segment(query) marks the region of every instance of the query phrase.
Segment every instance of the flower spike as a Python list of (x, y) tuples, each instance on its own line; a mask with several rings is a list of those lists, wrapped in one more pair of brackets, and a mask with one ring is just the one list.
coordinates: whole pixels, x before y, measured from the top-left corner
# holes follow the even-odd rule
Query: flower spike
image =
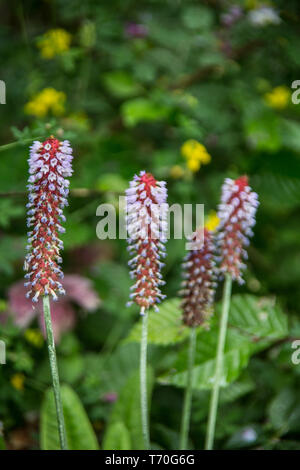
[(241, 285), (243, 281), (241, 273), (245, 266), (242, 260), (247, 258), (247, 252), (245, 249), (249, 244), (249, 237), (253, 236), (252, 228), (255, 224), (255, 215), (259, 203), (257, 194), (251, 190), (248, 184), (248, 179), (246, 175), (234, 180), (227, 178), (224, 183), (222, 189), (221, 203), (219, 207), (218, 215), (220, 219), (219, 233), (218, 238), (218, 246), (220, 257), (220, 268), (221, 272), (230, 274), (233, 280), (237, 280)]
[(31, 297), (33, 302), (37, 302), (39, 297), (45, 295), (51, 295), (53, 300), (57, 300), (57, 294), (64, 294), (65, 292), (59, 279), (63, 278), (63, 273), (59, 265), (62, 261), (60, 254), (63, 244), (58, 235), (66, 230), (60, 224), (65, 221), (63, 209), (67, 204), (69, 182), (66, 178), (72, 176), (72, 150), (67, 140), (61, 142), (52, 136), (44, 142), (35, 141), (30, 149), (29, 168), (30, 176), (28, 182), (29, 197), (27, 226), (31, 229), (28, 234), (27, 254), (25, 258), (24, 269), (27, 273), (25, 277), (26, 281), (25, 286), (29, 289), (26, 296)]
[(126, 305), (130, 305), (134, 302), (140, 306), (142, 316), (150, 307), (154, 307), (157, 312), (157, 305), (165, 296), (161, 294), (160, 286), (164, 284), (160, 271), (164, 264), (160, 259), (165, 257), (165, 251), (164, 242), (166, 241), (167, 221), (166, 222), (168, 206), (166, 203), (167, 196), (166, 183), (163, 181), (158, 181), (149, 173), (142, 171), (139, 176), (135, 176), (126, 192), (127, 211), (128, 249), (133, 255), (133, 257), (129, 264), (132, 269), (130, 273), (135, 282), (131, 289), (133, 291), (130, 296), (132, 300)]
[(190, 327), (195, 327), (206, 323), (212, 313), (212, 306), (214, 298), (216, 285), (215, 281), (216, 277), (216, 268), (214, 248), (213, 232), (204, 227), (203, 232), (203, 243), (201, 243), (201, 232), (202, 228), (200, 228), (190, 237), (195, 245), (195, 249), (189, 251), (185, 258), (184, 262), (182, 266), (184, 270), (182, 288), (181, 294), (183, 298), (182, 304), (183, 314), (183, 320), (184, 324)]

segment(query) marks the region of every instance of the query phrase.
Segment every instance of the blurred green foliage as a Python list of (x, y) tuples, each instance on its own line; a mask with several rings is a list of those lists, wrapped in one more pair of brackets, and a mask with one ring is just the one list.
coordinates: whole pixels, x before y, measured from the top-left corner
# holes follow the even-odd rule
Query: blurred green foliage
[[(133, 174), (144, 169), (167, 181), (170, 203), (204, 203), (206, 214), (217, 207), (223, 178), (247, 173), (260, 201), (254, 238), (249, 249), (249, 259), (245, 287), (235, 286), (226, 351), (226, 386), (222, 390), (216, 437), (216, 448), (299, 449), (300, 366), (291, 363), (291, 342), (300, 335), (299, 305), (300, 301), (300, 106), (292, 103), (291, 82), (299, 78), (300, 12), (297, 0), (266, 2), (279, 20), (255, 24), (250, 16), (264, 5), (262, 1), (130, 0), (99, 1), (19, 0), (13, 3), (1, 2), (0, 50), (3, 66), (0, 78), (6, 82), (6, 105), (0, 105), (0, 249), (0, 320), (5, 314), (9, 288), (23, 277), (22, 266), (26, 236), (25, 209), (28, 145), (32, 139), (53, 135), (71, 140), (75, 157), (71, 189), (84, 189), (83, 193), (71, 194), (66, 223), (64, 269), (66, 273), (78, 273), (91, 279), (102, 300), (101, 306), (95, 314), (79, 315), (75, 329), (63, 336), (58, 346), (58, 359), (70, 424), (82, 413), (78, 395), (90, 419), (100, 444), (105, 448), (140, 448), (137, 375), (139, 326), (137, 309), (125, 307), (130, 285), (125, 241), (119, 240), (97, 240), (95, 231), (97, 222), (96, 207), (103, 202), (117, 203)], [(180, 283), (180, 262), (184, 254), (183, 240), (169, 240), (165, 292), (169, 298), (158, 314), (151, 313), (149, 357), (152, 393), (151, 410), (151, 436), (154, 448), (175, 449), (178, 444), (187, 348), (187, 332), (180, 322), (179, 302), (176, 298)], [(37, 428), (42, 401), (50, 382), (45, 343), (39, 348), (28, 341), (23, 331), (12, 324), (0, 322), (0, 338), (6, 341), (7, 365), (1, 365), (0, 390), (0, 418), (7, 448), (38, 448)], [(218, 313), (218, 306), (209, 331), (199, 331), (190, 448), (203, 448), (210, 386), (214, 361)], [(179, 150), (187, 139), (195, 139), (203, 144), (211, 156), (211, 162), (192, 174)], [(61, 29), (70, 34), (70, 43), (63, 46), (50, 42), (50, 59), (39, 42), (48, 30)], [(42, 446), (46, 448), (57, 445), (48, 441), (53, 411), (48, 391), (42, 410)], [(63, 110), (57, 114), (38, 94), (49, 87), (64, 94)], [(95, 447), (94, 433), (86, 423), (90, 440), (74, 434), (74, 448)], [(27, 114), (29, 101), (35, 113)]]

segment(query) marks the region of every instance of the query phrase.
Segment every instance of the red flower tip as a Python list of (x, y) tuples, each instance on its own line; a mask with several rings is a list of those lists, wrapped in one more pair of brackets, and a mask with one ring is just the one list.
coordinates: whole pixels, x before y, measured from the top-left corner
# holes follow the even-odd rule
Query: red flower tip
[(165, 296), (161, 294), (160, 286), (164, 284), (160, 271), (164, 264), (160, 261), (165, 255), (164, 243), (167, 226), (166, 220), (167, 212), (167, 207), (166, 200), (167, 196), (166, 183), (162, 181), (158, 181), (149, 173), (143, 171), (137, 176), (135, 176), (126, 192), (127, 212), (127, 227), (129, 234), (128, 242), (129, 246), (129, 250), (134, 256), (129, 265), (132, 269), (130, 273), (135, 282), (131, 289), (133, 291), (130, 296), (132, 300), (127, 304), (130, 305), (134, 302), (141, 308), (141, 315), (152, 306), (158, 311), (157, 305)]
[(220, 219), (218, 242), (221, 263), (220, 270), (224, 273), (229, 273), (233, 279), (238, 281), (240, 284), (244, 282), (241, 275), (241, 271), (246, 267), (242, 260), (247, 258), (247, 252), (245, 249), (249, 243), (249, 239), (253, 234), (251, 229), (255, 224), (255, 217), (257, 208), (259, 204), (257, 194), (251, 190), (248, 184), (248, 180), (247, 176), (242, 176), (235, 180), (227, 178), (224, 183), (222, 189), (221, 203), (219, 207), (218, 215)]

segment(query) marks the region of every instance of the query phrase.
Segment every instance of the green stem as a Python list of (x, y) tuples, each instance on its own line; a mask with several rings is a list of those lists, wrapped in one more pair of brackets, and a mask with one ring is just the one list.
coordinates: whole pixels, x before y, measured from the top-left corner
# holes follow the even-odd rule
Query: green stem
[(187, 379), (185, 391), (184, 402), (183, 408), (181, 426), (180, 441), (180, 450), (184, 450), (187, 449), (188, 438), (190, 425), (191, 406), (192, 400), (193, 378), (193, 370), (195, 358), (196, 344), (196, 331), (195, 327), (190, 328), (188, 363)]
[(20, 146), (25, 145), (34, 141), (34, 140), (38, 140), (44, 137), (42, 136), (38, 136), (36, 137), (23, 139), (21, 140), (12, 142), (8, 144), (1, 145), (0, 148), (0, 152), (2, 152), (8, 150), (17, 146)]
[(218, 404), (220, 384), (223, 368), (224, 350), (226, 335), (230, 303), (231, 295), (232, 279), (230, 275), (226, 273), (223, 292), (222, 307), (221, 320), (219, 332), (216, 361), (216, 365), (213, 388), (212, 392), (209, 411), (208, 424), (205, 445), (205, 450), (212, 450), (213, 448), (215, 432)]
[(142, 318), (142, 334), (141, 338), (140, 359), (140, 389), (141, 411), (142, 431), (144, 442), (145, 451), (150, 449), (149, 425), (148, 422), (148, 415), (147, 392), (147, 348), (148, 318), (148, 314), (146, 311)]
[(67, 449), (66, 433), (64, 420), (63, 409), (60, 390), (59, 378), (56, 355), (55, 347), (51, 317), (49, 296), (43, 296), (43, 305), (44, 315), (47, 337), (48, 348), (50, 365), (56, 409), (60, 443), (62, 451)]

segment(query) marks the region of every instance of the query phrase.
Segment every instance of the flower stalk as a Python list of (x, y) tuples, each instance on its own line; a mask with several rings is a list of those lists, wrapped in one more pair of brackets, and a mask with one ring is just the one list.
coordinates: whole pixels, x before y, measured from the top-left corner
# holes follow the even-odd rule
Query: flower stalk
[(67, 442), (65, 426), (62, 401), (60, 390), (60, 384), (57, 363), (55, 345), (52, 325), (49, 296), (43, 296), (43, 307), (46, 330), (49, 358), (55, 402), (57, 418), (58, 425), (58, 429), (60, 444), (62, 450), (67, 450)]
[(186, 326), (190, 327), (189, 348), (187, 370), (187, 377), (182, 414), (180, 440), (180, 449), (187, 449), (192, 400), (193, 382), (193, 372), (195, 359), (196, 343), (196, 327), (201, 325), (205, 328), (209, 327), (209, 319), (212, 313), (212, 306), (216, 287), (215, 278), (216, 271), (215, 264), (213, 233), (206, 227), (199, 229), (191, 235), (192, 248), (185, 257), (183, 265), (183, 278), (181, 294), (183, 298), (181, 306), (183, 311), (183, 321)]
[(188, 439), (190, 424), (191, 407), (192, 401), (193, 379), (193, 371), (195, 359), (196, 343), (196, 327), (190, 328), (189, 343), (188, 363), (187, 376), (187, 381), (185, 390), (183, 410), (182, 416), (180, 438), (180, 450), (184, 450), (187, 449)]
[(222, 310), (218, 341), (216, 360), (216, 365), (213, 388), (210, 402), (208, 424), (205, 445), (205, 450), (212, 450), (214, 441), (217, 413), (219, 396), (219, 392), (222, 375), (224, 358), (224, 351), (230, 305), (232, 279), (230, 275), (226, 273), (223, 293), (222, 306)]
[(148, 414), (147, 381), (147, 346), (148, 324), (148, 313), (146, 312), (142, 318), (142, 333), (140, 349), (140, 389), (141, 413), (142, 431), (144, 442), (145, 449), (148, 450), (150, 449), (149, 424)]
[(72, 175), (72, 150), (68, 141), (61, 142), (52, 136), (44, 142), (35, 141), (30, 149), (28, 186), (29, 194), (27, 226), (30, 230), (28, 236), (27, 252), (24, 263), (25, 277), (26, 281), (24, 285), (27, 289), (26, 297), (31, 299), (35, 303), (42, 299), (48, 346), (49, 358), (57, 416), (58, 427), (61, 449), (66, 449), (67, 445), (57, 363), (56, 356), (52, 322), (51, 317), (49, 295), (55, 302), (59, 295), (66, 294), (61, 282), (64, 276), (60, 264), (63, 262), (59, 252), (63, 249), (63, 244), (58, 235), (66, 230), (60, 224), (66, 220), (62, 210), (68, 203), (67, 198), (69, 191), (69, 180), (66, 178)]
[(165, 248), (163, 243), (166, 239), (167, 221), (167, 206), (166, 202), (167, 192), (164, 181), (157, 181), (150, 173), (142, 172), (134, 178), (126, 192), (127, 214), (128, 250), (134, 256), (129, 262), (131, 278), (135, 281), (131, 289), (129, 305), (136, 303), (139, 307), (142, 318), (142, 332), (140, 354), (140, 394), (142, 429), (145, 449), (150, 449), (149, 425), (148, 420), (147, 385), (147, 339), (148, 309), (153, 308), (158, 311), (158, 305), (165, 296), (161, 293), (160, 286), (166, 283), (162, 280), (161, 269), (164, 265), (160, 259), (165, 257)]
[(223, 292), (222, 309), (216, 356), (216, 365), (212, 392), (209, 411), (207, 431), (205, 445), (205, 450), (213, 450), (218, 406), (219, 394), (223, 370), (224, 360), (224, 349), (225, 345), (232, 286), (232, 281), (236, 281), (240, 284), (244, 283), (242, 272), (246, 267), (243, 260), (248, 258), (246, 248), (249, 244), (249, 238), (253, 235), (252, 228), (256, 223), (255, 217), (257, 208), (259, 204), (257, 194), (251, 190), (248, 184), (248, 180), (247, 176), (242, 176), (235, 180), (226, 178), (222, 188), (221, 203), (219, 206), (218, 216), (220, 220), (218, 239), (218, 246), (220, 258), (220, 271), (224, 274), (225, 280)]

